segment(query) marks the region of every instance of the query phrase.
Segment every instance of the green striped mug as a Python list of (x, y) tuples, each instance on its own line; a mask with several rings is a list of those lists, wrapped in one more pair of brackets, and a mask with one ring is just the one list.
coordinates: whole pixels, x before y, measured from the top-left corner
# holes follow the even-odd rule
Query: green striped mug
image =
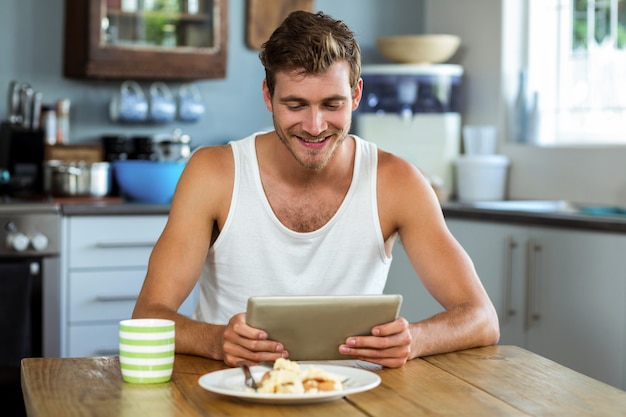
[(136, 383), (159, 383), (168, 382), (171, 378), (174, 363), (175, 349), (175, 324), (173, 320), (159, 319), (130, 319), (119, 322), (119, 357), (122, 376), (125, 382)]

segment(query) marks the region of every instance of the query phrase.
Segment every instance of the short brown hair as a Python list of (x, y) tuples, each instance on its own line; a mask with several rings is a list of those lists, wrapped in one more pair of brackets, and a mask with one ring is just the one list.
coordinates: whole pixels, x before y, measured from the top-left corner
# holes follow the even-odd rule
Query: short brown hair
[(304, 11), (294, 11), (289, 15), (262, 46), (259, 56), (261, 61), (265, 68), (267, 85), (270, 93), (273, 97), (275, 85), (275, 73), (282, 71), (301, 70), (308, 74), (320, 74), (324, 72), (334, 63), (341, 60), (346, 60), (350, 66), (350, 84), (352, 89), (356, 88), (361, 72), (361, 57), (360, 48), (354, 37), (353, 33), (344, 22), (332, 18), (322, 12), (313, 13)]

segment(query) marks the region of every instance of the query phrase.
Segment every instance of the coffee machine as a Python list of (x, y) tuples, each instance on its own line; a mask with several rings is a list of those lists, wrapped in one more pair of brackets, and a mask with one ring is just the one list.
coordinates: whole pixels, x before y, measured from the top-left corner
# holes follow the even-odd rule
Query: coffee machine
[(43, 189), (44, 134), (42, 129), (27, 128), (4, 120), (0, 125), (0, 195), (7, 196), (41, 196)]
[(461, 110), (460, 93), (463, 71), (461, 66), (448, 64), (430, 65), (398, 64), (384, 64), (378, 65), (362, 66), (363, 97), (355, 115), (355, 133), (364, 139), (373, 142), (382, 149), (402, 157), (415, 165), (439, 188), (441, 201), (449, 198), (454, 192), (454, 164), (460, 152), (461, 122)]

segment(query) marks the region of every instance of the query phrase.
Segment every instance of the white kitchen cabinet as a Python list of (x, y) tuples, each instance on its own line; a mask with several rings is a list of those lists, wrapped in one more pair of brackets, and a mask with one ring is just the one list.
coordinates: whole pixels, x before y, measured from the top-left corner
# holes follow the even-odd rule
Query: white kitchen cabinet
[[(101, 216), (66, 216), (63, 220), (63, 249), (61, 257), (62, 281), (62, 321), (61, 350), (63, 356), (72, 357), (115, 355), (118, 351), (118, 324), (120, 320), (130, 318), (139, 292), (144, 280), (150, 254), (167, 220), (167, 215), (107, 215)], [(195, 289), (178, 311), (190, 317), (198, 294)]]
[[(523, 245), (527, 245), (529, 232), (527, 227), (500, 223), (479, 222), (448, 219), (447, 224), (451, 231), (470, 256), (481, 280), (491, 299), (498, 313), (501, 334), (500, 343), (521, 346), (526, 346), (523, 329), (525, 316), (526, 266), (526, 251)], [(514, 301), (513, 294), (517, 296)]]
[(400, 240), (394, 245), (393, 254), (393, 258), (384, 292), (388, 294), (401, 294), (403, 298), (400, 314), (410, 322), (415, 322), (425, 319), (443, 311), (442, 307), (430, 294), (423, 286), (420, 279), (414, 271)]
[(483, 282), (498, 311), (501, 324), (501, 343), (518, 345), (593, 377), (626, 390), (626, 309), (624, 302), (626, 291), (626, 235), (594, 231), (516, 225), (504, 223), (448, 219), (449, 228), (470, 255)]

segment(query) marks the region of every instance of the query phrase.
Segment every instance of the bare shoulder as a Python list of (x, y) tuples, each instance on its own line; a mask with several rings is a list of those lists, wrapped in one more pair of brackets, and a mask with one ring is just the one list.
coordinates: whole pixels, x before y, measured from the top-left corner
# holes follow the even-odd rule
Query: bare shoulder
[(183, 213), (187, 216), (199, 216), (216, 221), (225, 218), (231, 197), (234, 181), (234, 166), (233, 153), (230, 145), (217, 145), (213, 146), (207, 146), (197, 149), (192, 155), (187, 164), (179, 181), (172, 204), (172, 213)]
[(210, 171), (214, 169), (232, 168), (234, 164), (233, 157), (233, 152), (231, 147), (228, 143), (224, 145), (217, 145), (205, 146), (198, 149), (193, 153), (188, 163), (194, 169), (201, 169)]
[[(379, 196), (385, 199), (428, 199), (432, 193), (432, 188), (427, 178), (416, 166), (404, 159), (394, 154), (378, 149), (378, 190)], [(410, 195), (404, 195), (407, 191)]]
[(221, 183), (228, 182), (228, 178), (234, 176), (234, 162), (232, 149), (230, 145), (216, 145), (214, 146), (207, 146), (197, 149), (192, 155), (187, 164), (184, 174), (186, 183), (189, 182), (197, 183), (200, 187), (210, 185), (217, 186)]
[(378, 154), (377, 194), (378, 198), (379, 215), (386, 238), (389, 232), (406, 230), (409, 226), (413, 227), (422, 222), (438, 223), (443, 220), (440, 204), (432, 187), (426, 176), (415, 165), (396, 155), (379, 149)]

